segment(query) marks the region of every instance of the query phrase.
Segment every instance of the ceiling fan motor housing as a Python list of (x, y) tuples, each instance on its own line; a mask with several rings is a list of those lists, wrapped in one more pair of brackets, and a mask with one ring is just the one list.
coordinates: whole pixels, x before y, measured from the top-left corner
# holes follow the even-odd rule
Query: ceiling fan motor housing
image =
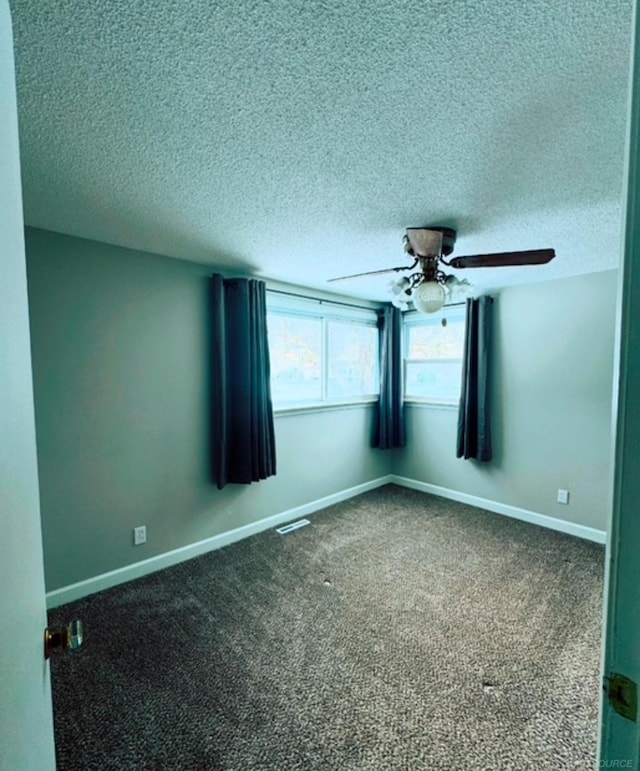
[(421, 254), (414, 249), (411, 244), (421, 240), (420, 236), (423, 235), (425, 242), (429, 241), (428, 236), (435, 232), (442, 234), (442, 242), (438, 256), (449, 256), (453, 251), (457, 234), (455, 230), (451, 228), (440, 226), (427, 227), (421, 226), (422, 227), (407, 228), (407, 234), (412, 231), (409, 237), (409, 247), (407, 251), (410, 255), (420, 257), (433, 256), (430, 254)]

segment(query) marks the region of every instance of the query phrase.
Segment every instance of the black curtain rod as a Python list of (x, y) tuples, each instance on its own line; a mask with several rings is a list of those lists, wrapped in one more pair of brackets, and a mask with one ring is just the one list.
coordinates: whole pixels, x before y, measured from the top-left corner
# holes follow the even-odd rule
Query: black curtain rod
[[(281, 290), (267, 288), (267, 292), (304, 299), (312, 300), (321, 304), (329, 304), (367, 310), (375, 310), (375, 309), (365, 305), (358, 305), (353, 303), (349, 303), (320, 298)], [(378, 302), (376, 301), (367, 301), (370, 302)]]

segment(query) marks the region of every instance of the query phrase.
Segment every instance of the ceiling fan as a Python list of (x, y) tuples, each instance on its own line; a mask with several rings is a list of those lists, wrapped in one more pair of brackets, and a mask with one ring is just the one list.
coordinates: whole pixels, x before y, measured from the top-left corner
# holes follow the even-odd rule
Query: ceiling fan
[(554, 249), (546, 249), (461, 256), (446, 260), (453, 251), (457, 233), (453, 228), (435, 226), (433, 227), (407, 228), (403, 240), (405, 251), (415, 260), (411, 265), (395, 267), (335, 278), (332, 282), (372, 275), (418, 270), (391, 282), (389, 288), (393, 304), (402, 309), (407, 309), (409, 301), (413, 301), (417, 310), (423, 313), (434, 313), (440, 310), (445, 302), (447, 291), (470, 285), (466, 279), (461, 281), (454, 276), (445, 273), (440, 266), (457, 269), (467, 268), (539, 265), (549, 263), (555, 256)]

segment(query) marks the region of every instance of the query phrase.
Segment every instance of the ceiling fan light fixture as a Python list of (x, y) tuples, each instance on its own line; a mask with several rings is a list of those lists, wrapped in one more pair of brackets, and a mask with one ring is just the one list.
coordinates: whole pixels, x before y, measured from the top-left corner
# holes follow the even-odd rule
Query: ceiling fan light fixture
[(416, 310), (424, 314), (429, 314), (438, 312), (443, 306), (445, 302), (445, 291), (442, 285), (437, 281), (423, 281), (412, 293), (412, 299)]
[(456, 303), (465, 301), (472, 290), (472, 287), (470, 283), (467, 279), (459, 279), (452, 275), (447, 275), (444, 284), (447, 297), (447, 302)]
[(405, 311), (409, 310), (409, 297), (403, 294), (394, 296), (391, 300), (391, 304), (395, 307), (400, 309), (401, 311)]
[(389, 282), (388, 287), (389, 292), (392, 296), (396, 296), (406, 292), (406, 291), (410, 286), (410, 280), (406, 277), (400, 277)]
[(391, 281), (388, 286), (391, 304), (403, 311), (408, 310), (411, 291), (411, 281), (406, 277), (401, 277)]

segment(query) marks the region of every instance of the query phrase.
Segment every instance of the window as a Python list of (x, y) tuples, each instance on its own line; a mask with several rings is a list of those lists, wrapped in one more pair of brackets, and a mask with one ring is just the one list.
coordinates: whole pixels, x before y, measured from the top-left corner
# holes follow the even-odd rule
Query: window
[(457, 404), (460, 394), (465, 326), (465, 306), (457, 306), (444, 309), (432, 318), (417, 314), (406, 314), (404, 318), (405, 374), (405, 399), (430, 402), (440, 404)]
[(322, 400), (322, 393), (321, 361), (322, 357), (322, 327), (319, 319), (296, 316), (275, 312), (268, 314), (268, 329), (271, 370), (271, 379), (272, 397), (275, 404), (291, 402), (310, 402)]
[(339, 397), (356, 397), (376, 394), (378, 390), (377, 376), (378, 350), (378, 334), (377, 325), (327, 320), (328, 347), (328, 363), (327, 394), (330, 398)]
[(274, 407), (316, 406), (321, 404), (367, 401), (375, 398), (379, 391), (378, 378), (378, 331), (375, 311), (365, 308), (349, 307), (322, 301), (291, 297), (268, 292), (267, 315), (271, 368), (271, 385)]

